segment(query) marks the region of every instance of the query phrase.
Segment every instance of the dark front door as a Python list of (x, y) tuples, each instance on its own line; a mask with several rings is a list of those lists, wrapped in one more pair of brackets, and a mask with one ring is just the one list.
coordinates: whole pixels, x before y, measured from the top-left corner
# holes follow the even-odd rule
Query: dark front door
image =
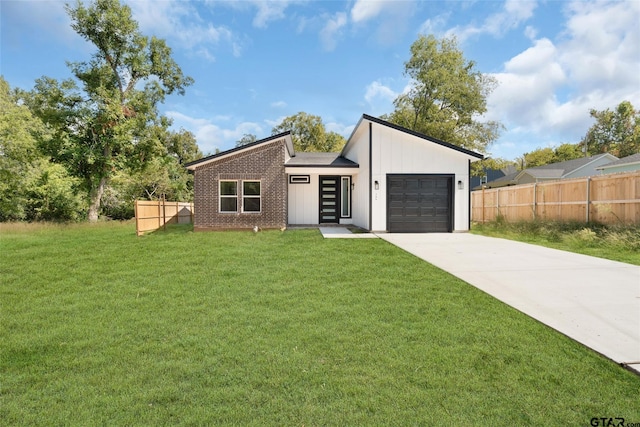
[(340, 212), (339, 208), (340, 192), (340, 176), (320, 176), (319, 178), (320, 194), (319, 192), (320, 204), (319, 223), (338, 223)]
[(388, 232), (418, 233), (425, 232), (452, 232), (453, 217), (452, 194), (453, 176), (446, 175), (413, 174), (415, 175), (388, 175), (387, 209)]

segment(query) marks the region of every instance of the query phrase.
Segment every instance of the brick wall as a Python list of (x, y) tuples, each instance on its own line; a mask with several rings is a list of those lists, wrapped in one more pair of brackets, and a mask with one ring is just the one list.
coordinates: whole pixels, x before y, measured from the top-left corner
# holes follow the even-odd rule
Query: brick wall
[[(196, 168), (194, 172), (194, 204), (195, 208), (194, 227), (196, 231), (211, 229), (245, 229), (257, 226), (261, 228), (279, 228), (287, 226), (287, 184), (284, 163), (286, 149), (283, 140), (269, 143)], [(219, 213), (219, 180), (239, 180), (238, 190), (241, 194), (241, 180), (261, 180), (261, 213), (242, 213), (239, 205), (239, 213)]]

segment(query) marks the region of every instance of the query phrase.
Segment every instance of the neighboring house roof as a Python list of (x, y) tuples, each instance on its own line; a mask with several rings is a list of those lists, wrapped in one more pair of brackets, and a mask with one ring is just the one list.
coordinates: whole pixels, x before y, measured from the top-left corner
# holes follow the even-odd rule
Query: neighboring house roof
[(635, 154), (631, 155), (617, 160), (602, 166), (597, 167), (596, 169), (601, 170), (622, 166), (638, 164), (640, 165), (640, 152)]
[[(521, 171), (513, 173), (487, 183), (484, 188), (497, 188), (512, 185), (517, 185), (523, 183), (522, 178), (528, 175), (536, 181), (541, 181), (568, 178), (579, 173), (581, 169), (587, 168), (595, 162), (602, 161), (602, 159), (608, 159), (614, 161), (618, 158), (608, 153), (604, 153), (598, 155), (582, 158), (525, 169)], [(532, 181), (525, 180), (524, 183)]]
[(513, 185), (517, 185), (516, 177), (520, 174), (520, 170), (515, 172), (511, 173), (492, 181), (487, 182), (484, 186), (486, 188), (496, 188), (508, 186)]
[(613, 161), (617, 160), (616, 156), (606, 153), (593, 156), (575, 159), (563, 162), (549, 164), (537, 167), (529, 168), (522, 170), (516, 180), (517, 180), (525, 174), (527, 174), (535, 178), (544, 180), (549, 179), (561, 179), (595, 162), (604, 157), (609, 157)]
[(484, 159), (483, 155), (467, 149), (442, 141), (414, 131), (381, 119), (365, 114), (363, 114), (361, 118), (360, 118), (347, 142), (343, 148), (342, 153), (345, 153), (351, 141), (353, 136), (361, 124), (365, 120), (385, 126), (417, 137), (430, 142), (455, 150), (480, 159)]
[(184, 165), (187, 170), (195, 170), (195, 168), (229, 156), (230, 155), (236, 154), (254, 149), (258, 146), (281, 139), (285, 139), (285, 144), (290, 157), (296, 156), (293, 146), (291, 135), (291, 130), (283, 133), (271, 136), (243, 146), (237, 147), (197, 160), (188, 163)]
[(341, 156), (340, 153), (312, 152), (300, 152), (286, 162), (286, 167), (352, 167), (356, 168), (360, 166), (352, 161)]

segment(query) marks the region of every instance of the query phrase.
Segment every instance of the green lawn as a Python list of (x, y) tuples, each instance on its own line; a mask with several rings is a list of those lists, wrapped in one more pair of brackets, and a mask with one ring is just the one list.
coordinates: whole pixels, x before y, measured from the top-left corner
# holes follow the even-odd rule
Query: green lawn
[(133, 224), (108, 223), (97, 225), (15, 227), (0, 224), (0, 425), (11, 425), (319, 425), (588, 425), (593, 417), (623, 417), (629, 422), (640, 422), (640, 378), (578, 344), (415, 257), (379, 239), (322, 239), (317, 230), (207, 233), (194, 233), (186, 226), (136, 238)]

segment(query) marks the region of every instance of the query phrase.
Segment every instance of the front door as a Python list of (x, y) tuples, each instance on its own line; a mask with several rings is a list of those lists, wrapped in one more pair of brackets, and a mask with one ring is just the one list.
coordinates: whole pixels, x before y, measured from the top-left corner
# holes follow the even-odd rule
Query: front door
[(340, 212), (339, 206), (340, 196), (340, 176), (319, 176), (320, 186), (320, 204), (319, 223), (338, 223)]

